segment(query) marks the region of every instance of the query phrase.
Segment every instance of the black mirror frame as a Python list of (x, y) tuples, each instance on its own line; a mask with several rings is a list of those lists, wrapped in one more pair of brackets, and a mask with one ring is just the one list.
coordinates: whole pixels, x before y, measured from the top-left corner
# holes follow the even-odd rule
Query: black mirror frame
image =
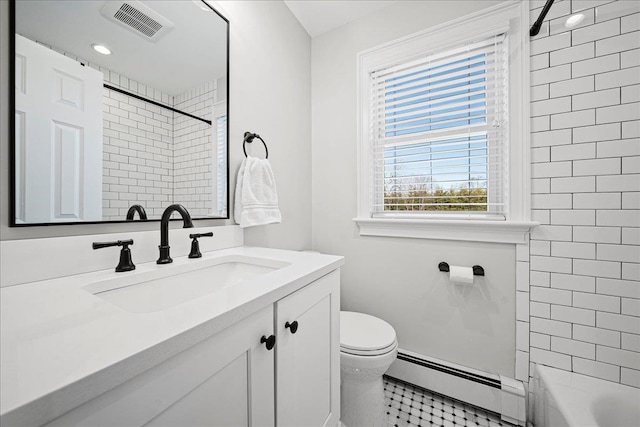
[[(16, 6), (16, 0), (9, 0), (9, 7), (9, 106), (8, 110), (9, 114), (9, 171), (9, 227), (18, 227), (53, 226), (127, 223), (132, 224), (140, 223), (138, 221), (122, 220), (100, 221), (78, 221), (43, 223), (16, 223), (16, 214), (15, 173), (16, 169), (15, 123), (15, 42), (16, 20), (15, 14)], [(226, 31), (226, 62), (227, 128), (226, 172), (227, 176), (226, 191), (226, 217), (205, 217), (193, 218), (194, 221), (209, 220), (229, 220), (230, 213), (229, 175), (230, 171), (229, 160), (229, 144), (230, 102), (229, 98), (230, 78), (229, 72), (230, 68), (230, 21), (206, 1), (200, 0), (204, 4), (218, 15), (227, 24)], [(160, 222), (161, 218), (148, 220), (144, 222)]]

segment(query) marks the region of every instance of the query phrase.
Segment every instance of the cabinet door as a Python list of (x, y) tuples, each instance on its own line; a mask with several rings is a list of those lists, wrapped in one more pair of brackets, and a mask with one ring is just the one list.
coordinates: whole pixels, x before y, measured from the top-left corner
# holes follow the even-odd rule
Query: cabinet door
[[(276, 349), (276, 420), (278, 426), (333, 426), (338, 424), (340, 412), (339, 380), (340, 376), (339, 331), (339, 269), (283, 299), (276, 303), (276, 334), (278, 338)], [(297, 329), (295, 333), (284, 325), (297, 321)]]
[(273, 307), (269, 306), (136, 377), (56, 419), (49, 426), (151, 426), (199, 427), (206, 426), (273, 426), (275, 422), (274, 407), (274, 350), (268, 351), (260, 341), (262, 335), (270, 336), (273, 330)]

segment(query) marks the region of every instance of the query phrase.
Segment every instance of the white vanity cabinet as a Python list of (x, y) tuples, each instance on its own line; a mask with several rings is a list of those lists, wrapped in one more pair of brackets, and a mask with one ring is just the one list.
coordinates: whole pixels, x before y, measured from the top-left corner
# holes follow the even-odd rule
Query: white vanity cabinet
[[(339, 269), (326, 275), (137, 376), (48, 423), (48, 427), (95, 426), (154, 426), (191, 427), (214, 426), (337, 426), (339, 421)], [(261, 336), (276, 335), (276, 346), (269, 351), (261, 340)], [(285, 323), (298, 321), (295, 334)]]
[(334, 426), (338, 424), (340, 413), (340, 384), (339, 323), (340, 308), (339, 295), (339, 271), (335, 271), (279, 301), (275, 304), (276, 314), (276, 333), (278, 340), (276, 347), (276, 415), (277, 425), (283, 427), (316, 426)]
[(274, 415), (274, 350), (268, 351), (260, 341), (260, 337), (272, 335), (273, 328), (273, 306), (270, 305), (213, 336), (52, 421), (47, 427), (96, 426), (113, 427), (154, 426), (195, 427), (221, 425), (230, 426), (273, 425)]

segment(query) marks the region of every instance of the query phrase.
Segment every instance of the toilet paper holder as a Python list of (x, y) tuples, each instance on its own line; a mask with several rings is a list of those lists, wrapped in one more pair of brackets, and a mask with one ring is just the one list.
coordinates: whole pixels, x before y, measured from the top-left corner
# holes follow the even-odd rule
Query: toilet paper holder
[[(484, 269), (482, 266), (478, 265), (474, 265), (472, 268), (474, 277), (475, 276), (484, 276), (485, 274)], [(450, 270), (449, 264), (445, 262), (439, 262), (438, 267), (439, 271), (444, 272), (449, 272)]]

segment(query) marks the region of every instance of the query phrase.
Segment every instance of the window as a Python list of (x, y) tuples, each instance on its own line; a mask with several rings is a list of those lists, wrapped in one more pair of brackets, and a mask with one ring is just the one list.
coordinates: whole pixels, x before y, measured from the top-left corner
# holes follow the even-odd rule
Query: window
[(370, 75), (372, 99), (369, 111), (371, 127), (369, 138), (373, 158), (371, 195), (373, 199), (372, 215), (383, 216), (389, 213), (423, 214), (428, 213), (451, 214), (479, 214), (504, 219), (506, 183), (504, 177), (506, 164), (504, 160), (508, 153), (507, 134), (503, 129), (508, 119), (507, 79), (508, 63), (505, 35), (501, 34), (480, 41), (439, 52), (420, 59), (372, 71)]
[(358, 58), (359, 96), (358, 100), (359, 132), (358, 215), (356, 219), (362, 235), (374, 235), (510, 242), (522, 242), (533, 223), (529, 222), (528, 61), (527, 11), (523, 3), (507, 2), (471, 15), (361, 53)]

